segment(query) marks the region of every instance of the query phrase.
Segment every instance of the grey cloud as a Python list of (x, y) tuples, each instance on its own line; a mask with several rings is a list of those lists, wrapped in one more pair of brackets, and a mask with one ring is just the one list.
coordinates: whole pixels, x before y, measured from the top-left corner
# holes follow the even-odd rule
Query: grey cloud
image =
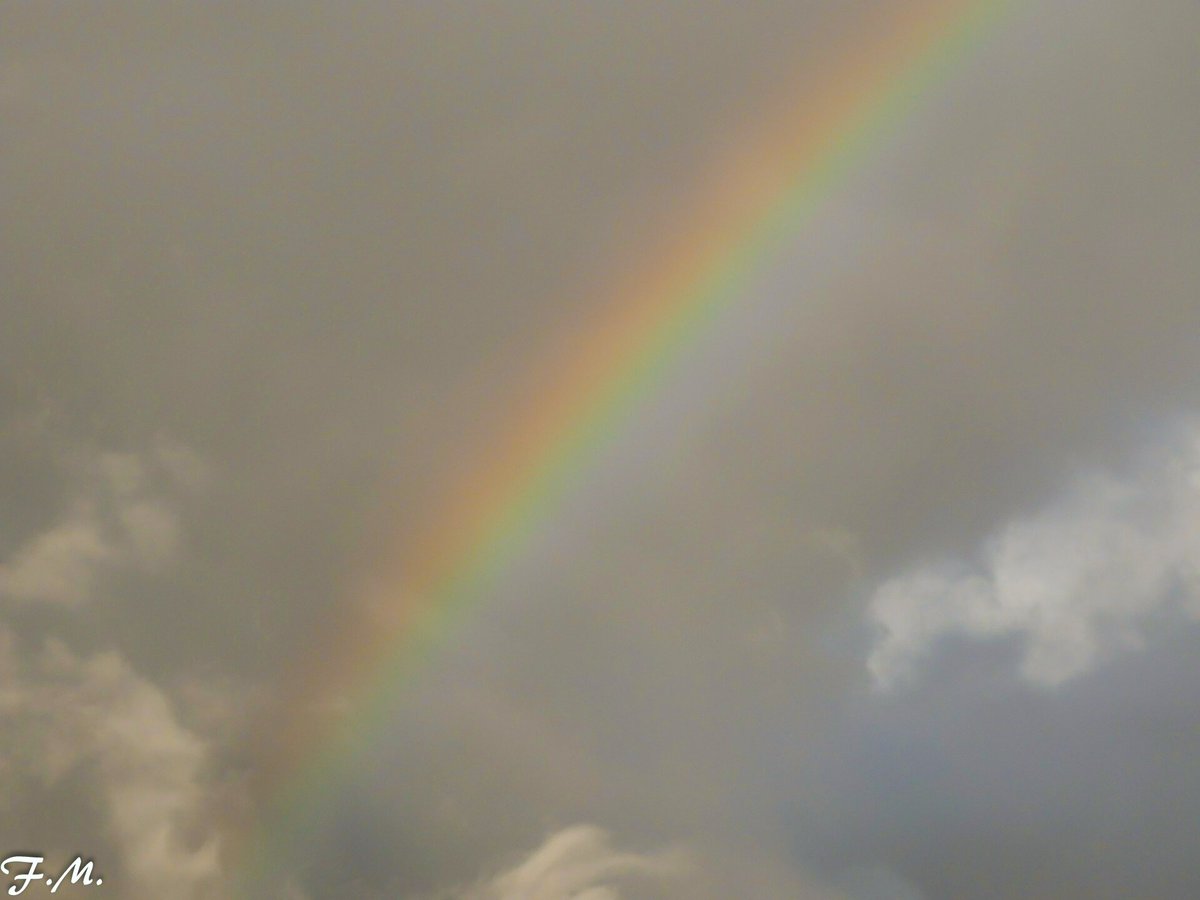
[[(1049, 18), (1029, 13), (921, 115), (851, 192), (843, 222), (806, 232), (729, 316), (732, 331), (749, 315), (755, 325), (736, 353), (703, 355), (679, 378), (691, 415), (675, 416), (677, 395), (650, 400), (627, 445), (616, 445), (555, 523), (441, 652), (421, 704), (398, 703), (376, 759), (356, 772), (361, 805), (326, 822), (328, 844), (345, 847), (338, 869), (398, 858), (382, 835), (399, 834), (411, 884), (443, 883), (462, 863), (531, 845), (545, 822), (595, 821), (643, 847), (695, 833), (717, 842), (739, 832), (776, 860), (789, 858), (779, 807), (794, 804), (804, 824), (795, 849), (802, 856), (831, 831), (830, 876), (869, 896), (892, 889), (941, 898), (1023, 896), (1018, 875), (1026, 858), (1053, 871), (1055, 855), (1095, 836), (1074, 809), (1060, 812), (1079, 837), (1055, 835), (1056, 798), (1031, 754), (1010, 775), (1041, 787), (1020, 795), (1039, 824), (1036, 842), (1009, 837), (999, 790), (960, 813), (949, 788), (926, 807), (920, 775), (937, 754), (898, 724), (872, 747), (872, 790), (835, 790), (810, 809), (790, 792), (817, 768), (807, 757), (830, 737), (830, 755), (854, 759), (863, 737), (836, 724), (839, 706), (861, 680), (868, 647), (855, 641), (869, 586), (931, 558), (965, 558), (1001, 524), (1038, 508), (1082, 466), (1115, 468), (1196, 396), (1195, 216), (1188, 162), (1197, 116), (1175, 86), (1194, 9), (1164, 5), (1162, 21), (1136, 28), (1112, 5), (1085, 15), (1061, 3)], [(1132, 863), (1147, 847), (1122, 829), (1121, 883), (1180, 897), (1178, 871), (1157, 879)], [(926, 673), (931, 691), (895, 708), (918, 715), (962, 674), (957, 657)], [(1081, 862), (1066, 863), (1039, 884), (1084, 893), (1095, 883)], [(987, 665), (1001, 649), (989, 643), (969, 657), (1007, 689), (1011, 667)], [(1008, 721), (1013, 736), (1046, 724), (1015, 702)], [(1119, 779), (1120, 761), (1106, 756), (1089, 777)], [(506, 697), (481, 714), (465, 699), (494, 692)], [(979, 779), (1000, 777), (987, 768), (997, 751), (975, 759)], [(1063, 733), (1064, 753), (1085, 752), (1086, 741)], [(1002, 839), (1003, 860), (985, 865), (989, 842)], [(1114, 94), (1156, 101), (1113, 107)], [(984, 823), (967, 834), (960, 815)]]
[[(1006, 522), (1031, 522), (1082, 468), (1119, 472), (1152, 432), (1199, 397), (1195, 149), (1200, 143), (1193, 1), (1063, 3), (1023, 4), (924, 93), (806, 230), (786, 242), (690, 362), (568, 502), (561, 518), (454, 633), (386, 715), (372, 748), (296, 857), (290, 892), (332, 898), (350, 872), (402, 896), (504, 870), (567, 822), (601, 822), (621, 849), (684, 844), (707, 875), (715, 896), (795, 897), (794, 858), (811, 854), (851, 897), (919, 890), (930, 900), (1023, 897), (1021, 872), (1050, 896), (1104, 896), (1106, 876), (1128, 896), (1191, 897), (1188, 793), (1192, 684), (1156, 613), (1137, 625), (1147, 645), (1060, 685), (1061, 706), (1013, 677), (1020, 635), (945, 635), (910, 692), (861, 698), (870, 589), (931, 559), (966, 559)], [(359, 602), (354, 587), (430, 512), (443, 473), (485, 456), (532, 359), (591, 320), (608, 284), (650, 257), (712, 160), (738, 148), (760, 111), (792, 97), (789, 73), (857, 29), (883, 2), (516, 3), (10, 4), (0, 7), (4, 306), (0, 366), (4, 562), (28, 573), (26, 594), (123, 598), (68, 606), (9, 599), (15, 633), (53, 632), (87, 661), (115, 649), (138, 676), (162, 687), (223, 774), (245, 775), (267, 716), (233, 706), (261, 706)], [(31, 791), (21, 828), (108, 852), (108, 800), (80, 792), (69, 771), (48, 800), (33, 773), (13, 778), (14, 792)], [(60, 453), (79, 447), (115, 448), (158, 476), (123, 494), (129, 472), (60, 468)], [(946, 753), (924, 736), (937, 734), (969, 777), (935, 777)], [(801, 799), (815, 772), (827, 772), (831, 791)], [(159, 434), (173, 435), (195, 454), (159, 450)], [(795, 841), (780, 808), (799, 809)], [(1062, 713), (1086, 694), (1088, 716)]]
[(1200, 813), (1200, 784), (1195, 767), (1200, 689), (1193, 660), (1200, 646), (1200, 627), (1188, 622), (1154, 628), (1151, 652), (1125, 655), (1050, 692), (1011, 678), (1004, 666), (976, 648), (944, 653), (940, 663), (908, 691), (858, 698), (839, 727), (815, 740), (809, 764), (791, 771), (793, 828), (799, 855), (833, 880), (852, 869), (889, 868), (930, 898), (983, 898), (997, 900), (1044, 896), (1075, 900), (1138, 895), (1184, 900), (1200, 890), (1195, 867), (1196, 839), (1191, 824)]

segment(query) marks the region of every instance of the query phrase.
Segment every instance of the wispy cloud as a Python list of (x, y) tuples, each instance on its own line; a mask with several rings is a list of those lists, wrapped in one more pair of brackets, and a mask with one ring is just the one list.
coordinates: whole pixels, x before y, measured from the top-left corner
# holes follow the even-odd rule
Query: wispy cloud
[(617, 900), (622, 896), (620, 885), (635, 881), (661, 882), (676, 879), (689, 870), (691, 863), (681, 850), (675, 849), (645, 854), (618, 851), (612, 847), (607, 832), (593, 826), (575, 825), (552, 835), (527, 859), (512, 869), (483, 884), (468, 889), (461, 894), (461, 900), (519, 900)]
[(849, 895), (816, 885), (812, 880), (789, 865), (751, 848), (720, 845), (686, 846), (680, 843), (647, 853), (615, 849), (610, 832), (592, 825), (576, 824), (550, 835), (531, 855), (510, 870), (449, 895), (456, 900), (621, 900), (625, 898), (660, 898), (664, 900), (722, 900), (729, 897), (790, 897), (799, 900), (845, 900)]
[[(80, 656), (56, 638), (34, 640), (0, 622), (0, 712), (6, 724), (0, 743), (0, 774), (7, 795), (56, 809), (61, 792), (85, 792), (87, 813), (117, 859), (102, 857), (98, 848), (46, 847), (45, 853), (90, 852), (123, 897), (189, 900), (217, 896), (218, 852), (216, 833), (205, 810), (212, 801), (204, 775), (208, 746), (180, 721), (168, 695), (140, 674), (116, 649)], [(163, 439), (142, 452), (126, 453), (54, 449), (62, 462), (62, 478), (70, 484), (65, 512), (49, 527), (27, 539), (0, 565), (0, 598), (11, 605), (46, 604), (81, 610), (105, 596), (105, 579), (122, 573), (156, 574), (177, 560), (182, 542), (180, 511), (185, 494), (201, 489), (208, 479), (207, 467), (190, 449)], [(22, 817), (10, 798), (0, 811), (15, 827)], [(22, 838), (28, 840), (28, 823), (20, 823)]]
[(181, 529), (176, 499), (179, 489), (196, 490), (204, 484), (208, 473), (202, 461), (184, 446), (164, 441), (145, 453), (95, 453), (74, 464), (77, 491), (57, 523), (19, 546), (0, 566), (0, 596), (19, 602), (78, 606), (92, 599), (98, 581), (107, 573), (125, 569), (151, 573), (161, 570), (177, 556)]
[(0, 670), (4, 676), (0, 705), (6, 725), (0, 748), (0, 766), (9, 785), (38, 783), (48, 790), (65, 781), (82, 784), (100, 812), (104, 830), (121, 854), (121, 860), (96, 860), (110, 870), (118, 861), (127, 882), (120, 887), (121, 896), (186, 900), (213, 897), (218, 873), (218, 847), (215, 832), (205, 824), (203, 771), (207, 752), (203, 742), (180, 724), (166, 695), (131, 668), (121, 655), (109, 651), (83, 659), (58, 641), (49, 641), (35, 654), (24, 653), (15, 634), (0, 627)]
[(1020, 670), (1029, 681), (1052, 686), (1080, 675), (1117, 652), (1142, 646), (1147, 616), (1170, 607), (1200, 619), (1200, 429), (1194, 428), (1125, 477), (1096, 471), (1077, 479), (1060, 499), (1034, 514), (1013, 520), (986, 540), (976, 564), (959, 561), (923, 566), (886, 582), (874, 593), (869, 615), (879, 634), (868, 663), (877, 687), (890, 687), (912, 677), (915, 665), (943, 637), (956, 634), (970, 638), (1022, 637), (1026, 646)]

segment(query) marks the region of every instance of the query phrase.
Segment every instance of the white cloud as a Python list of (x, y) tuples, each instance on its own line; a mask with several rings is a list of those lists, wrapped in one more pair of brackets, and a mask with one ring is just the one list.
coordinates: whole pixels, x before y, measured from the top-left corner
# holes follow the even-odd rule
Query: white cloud
[(108, 835), (122, 853), (121, 866), (128, 883), (120, 887), (121, 897), (193, 900), (215, 896), (219, 849), (214, 831), (203, 823), (202, 771), (207, 751), (201, 740), (180, 725), (166, 696), (112, 651), (81, 659), (59, 642), (49, 641), (40, 652), (26, 658), (12, 633), (0, 627), (0, 672), (4, 675), (0, 704), (6, 727), (0, 746), (0, 772), (5, 783), (54, 785), (76, 773), (95, 793)]
[(29, 541), (0, 567), (0, 594), (19, 601), (42, 601), (77, 606), (91, 595), (96, 572), (102, 567), (112, 565), (119, 555), (119, 550), (101, 530), (98, 524), (94, 503), (81, 501), (75, 504), (59, 524)]
[(729, 897), (789, 897), (798, 900), (846, 900), (847, 895), (818, 885), (790, 865), (755, 848), (707, 844), (702, 851), (677, 845), (644, 854), (614, 849), (609, 833), (592, 825), (578, 824), (551, 835), (526, 860), (502, 874), (451, 895), (456, 900), (644, 900), (724, 900)]
[(145, 572), (159, 571), (176, 557), (180, 541), (180, 524), (174, 496), (178, 488), (194, 489), (203, 483), (205, 468), (191, 450), (161, 440), (150, 454), (101, 453), (86, 459), (77, 466), (80, 483), (75, 499), (57, 523), (19, 546), (0, 566), (0, 596), (19, 602), (38, 602), (77, 607), (91, 599), (102, 575), (125, 568)]
[(1053, 686), (1081, 674), (1120, 651), (1142, 646), (1146, 616), (1172, 607), (1200, 619), (1200, 429), (1195, 429), (1127, 477), (1094, 472), (1075, 481), (1063, 498), (1032, 516), (1015, 519), (985, 542), (979, 564), (927, 565), (888, 581), (875, 592), (868, 613), (879, 634), (867, 665), (878, 687), (889, 687), (912, 677), (915, 663), (944, 635), (961, 635), (974, 638), (1020, 636), (1026, 643), (1020, 671), (1029, 681)]
[(677, 849), (642, 855), (614, 850), (605, 831), (589, 825), (575, 825), (552, 835), (523, 863), (485, 884), (468, 890), (461, 900), (601, 900), (618, 900), (621, 896), (619, 885), (631, 881), (658, 881), (676, 879), (690, 868), (688, 857)]

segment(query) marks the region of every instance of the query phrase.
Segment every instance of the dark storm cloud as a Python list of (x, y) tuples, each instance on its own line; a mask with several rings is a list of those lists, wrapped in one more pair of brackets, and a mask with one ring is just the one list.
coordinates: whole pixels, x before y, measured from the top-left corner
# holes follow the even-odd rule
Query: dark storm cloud
[[(163, 429), (213, 461), (224, 474), (197, 541), (206, 566), (185, 579), (182, 628), (204, 638), (160, 644), (167, 655), (227, 639), (223, 665), (258, 667), (285, 654), (337, 588), (341, 570), (372, 528), (380, 479), (405, 512), (449, 453), (486, 432), (505, 387), (553, 333), (577, 321), (594, 282), (632, 252), (666, 202), (682, 193), (727, 124), (738, 123), (776, 70), (791, 66), (797, 40), (832, 19), (827, 12), (748, 4), (734, 15), (711, 3), (674, 11), (537, 3), (489, 6), (363, 3), (348, 8), (131, 4), (94, 10), (64, 4), (6, 9), (0, 99), (11, 122), (4, 144), (8, 219), (4, 246), (8, 304), (3, 340), (4, 379), (48, 404), (58, 419), (104, 448), (139, 447)], [(218, 626), (238, 616), (272, 621), (267, 632)]]
[(1051, 694), (1011, 682), (993, 654), (958, 646), (957, 666), (947, 660), (943, 678), (882, 704), (872, 700), (856, 709), (836, 737), (827, 737), (796, 796), (798, 842), (810, 863), (836, 871), (872, 860), (904, 875), (928, 897), (1010, 898), (1034, 896), (1065, 898), (1144, 896), (1185, 899), (1200, 889), (1195, 867), (1196, 839), (1192, 824), (1200, 812), (1200, 783), (1196, 769), (1197, 680), (1193, 663), (1200, 640), (1196, 627), (1172, 628), (1154, 636), (1152, 653), (1128, 657)]
[[(278, 664), (312, 642), (312, 623), (338, 602), (363, 542), (399, 510), (404, 516), (449, 455), (475, 456), (463, 442), (486, 431), (504, 387), (551, 335), (577, 320), (593, 284), (635, 253), (667, 202), (680, 195), (729, 127), (753, 115), (754, 97), (835, 19), (824, 9), (745, 4), (735, 14), (716, 3), (671, 10), (534, 3), (509, 5), (173, 6), (133, 3), (98, 9), (62, 4), (4, 9), (0, 92), (3, 114), (5, 322), (0, 333), (7, 447), (4, 563), (30, 593), (31, 560), (43, 564), (40, 586), (74, 584), (80, 615), (18, 622), (36, 635), (66, 633), (78, 653), (119, 651), (120, 666), (174, 688), (179, 714), (224, 734), (211, 711), (235, 708), (248, 677), (269, 684)], [(127, 542), (108, 537), (77, 499), (112, 493), (102, 480), (77, 492), (59, 456), (145, 455), (165, 435), (206, 461), (213, 479), (155, 538), (177, 533), (170, 565), (153, 579), (121, 563)], [(433, 855), (436, 871), (465, 882), (480, 862), (451, 848)], [(511, 797), (478, 776), (489, 810), (485, 831)], [(428, 830), (413, 809), (410, 828), (392, 834), (394, 845)], [(453, 779), (470, 782), (474, 749), (464, 748)], [(215, 765), (243, 766), (236, 743), (218, 750)], [(487, 727), (463, 725), (469, 738), (487, 740)]]
[[(1121, 471), (1198, 397), (1200, 183), (1192, 175), (1200, 130), (1192, 3), (1052, 5), (1022, 10), (939, 88), (856, 180), (738, 308), (754, 323), (736, 354), (713, 344), (723, 398), (663, 398), (628, 443), (615, 445), (592, 479), (410, 693), (294, 875), (315, 896), (336, 896), (353, 870), (360, 890), (504, 889), (503, 877), (562, 860), (577, 889), (627, 888), (672, 847), (696, 865), (653, 888), (723, 896), (977, 897), (1190, 896), (1195, 806), (1189, 633), (1148, 632), (1145, 649), (1047, 694), (1021, 680), (1005, 638), (941, 647), (911, 692), (868, 697), (863, 613), (875, 587), (933, 559), (968, 559), (989, 533), (1040, 509), (1084, 467)], [(308, 648), (397, 519), (418, 522), (445, 461), (475, 459), (530, 358), (587, 314), (596, 286), (643, 253), (699, 173), (778, 98), (779, 78), (872, 4), (532, 4), (9, 5), (0, 16), (5, 311), (0, 332), (5, 572), (42, 572), (24, 585), (75, 585), (75, 612), (6, 605), (14, 634), (39, 640), (5, 675), (28, 695), (60, 697), (65, 729), (98, 678), (150, 734), (166, 734), (156, 795), (186, 818), (225, 800), (254, 737), (240, 691), (269, 689), (282, 664)], [(129, 750), (117, 738), (93, 745), (71, 778), (109, 772), (86, 820), (100, 849), (133, 857), (148, 822), (117, 815), (133, 782), (104, 768)], [(145, 864), (148, 882), (213, 865), (205, 822)], [(202, 491), (159, 471), (163, 445), (204, 461)], [(137, 459), (152, 479), (123, 495), (99, 459)], [(169, 512), (140, 531), (121, 526), (122, 496)], [(58, 659), (67, 688), (47, 687), (46, 659)], [(34, 804), (38, 771), (23, 768), (19, 788)], [(136, 548), (170, 547), (150, 573)], [(616, 856), (615, 883), (594, 874)], [(107, 506), (89, 519), (79, 498)]]

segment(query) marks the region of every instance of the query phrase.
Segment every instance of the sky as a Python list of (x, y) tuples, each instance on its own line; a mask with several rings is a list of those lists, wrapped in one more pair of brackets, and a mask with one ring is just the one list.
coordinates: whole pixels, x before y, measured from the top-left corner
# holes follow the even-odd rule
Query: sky
[[(971, 900), (1200, 897), (1200, 363), (1200, 182), (1194, 176), (1200, 133), (1199, 7), (1189, 0), (1019, 3), (893, 123), (805, 226), (786, 236), (724, 315), (637, 407), (526, 547), (388, 703), (364, 750), (306, 810), (258, 890), (273, 898)], [(877, 27), (884, 0), (716, 3), (139, 3), (45, 3), (0, 8), (0, 503), (0, 858), (33, 851), (53, 868), (83, 854), (105, 881), (64, 895), (207, 900), (236, 896), (250, 836), (266, 814), (274, 732), (297, 675), (318, 666), (340, 624), (386, 593), (403, 538), (432, 518), (446, 473), (486, 462), (514, 404), (548, 388), (529, 379), (552, 348), (586, 329), (622, 278), (654, 259), (681, 212), (762, 121), (796, 98), (796, 71)]]

